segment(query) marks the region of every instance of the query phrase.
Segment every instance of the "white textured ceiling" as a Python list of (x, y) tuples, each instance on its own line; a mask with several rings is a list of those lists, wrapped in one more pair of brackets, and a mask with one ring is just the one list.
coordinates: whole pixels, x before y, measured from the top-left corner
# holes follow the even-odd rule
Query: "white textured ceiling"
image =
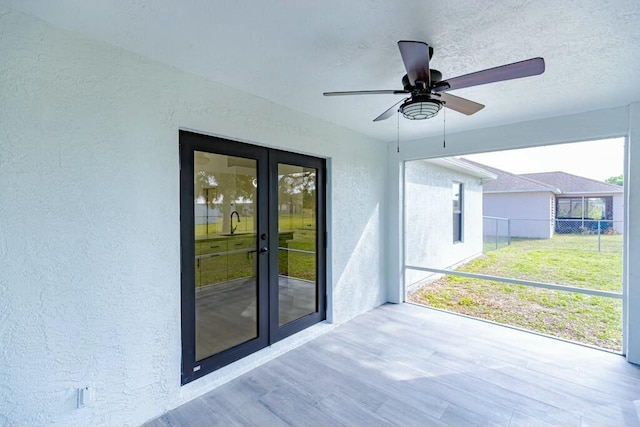
[[(452, 111), (447, 112), (447, 133), (626, 104), (640, 99), (640, 0), (543, 0), (505, 1), (467, 0), (430, 1), (350, 0), (257, 0), (249, 1), (181, 0), (1, 0), (0, 2), (64, 28), (107, 42), (256, 95), (384, 141), (396, 140), (398, 122), (395, 117), (375, 124), (371, 120), (401, 98), (393, 95), (342, 97), (322, 97), (323, 91), (383, 89), (401, 89), (401, 78), (405, 71), (396, 44), (398, 40), (418, 40), (428, 42), (436, 50), (430, 65), (441, 71), (446, 78), (539, 56), (546, 60), (546, 72), (539, 76), (459, 90), (451, 93), (485, 104), (486, 108), (473, 116), (464, 116)], [(402, 140), (442, 133), (443, 117), (441, 112), (436, 119), (414, 122), (400, 119), (400, 133)]]

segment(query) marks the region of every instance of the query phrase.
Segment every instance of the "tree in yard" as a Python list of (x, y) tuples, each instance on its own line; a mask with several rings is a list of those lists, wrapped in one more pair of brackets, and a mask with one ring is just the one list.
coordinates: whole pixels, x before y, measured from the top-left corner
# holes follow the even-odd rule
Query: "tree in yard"
[(623, 186), (624, 182), (624, 178), (622, 174), (621, 175), (610, 177), (605, 180), (606, 183), (622, 186)]
[(279, 175), (278, 180), (279, 205), (288, 204), (288, 213), (302, 213), (302, 208), (310, 208), (315, 209), (315, 171), (304, 171)]
[(254, 183), (255, 177), (248, 172), (239, 172), (235, 171), (231, 173), (227, 172), (217, 171), (212, 172), (203, 170), (197, 171), (196, 179), (201, 191), (206, 188), (215, 188), (215, 197), (206, 201), (212, 209), (221, 204), (222, 216), (222, 233), (231, 233), (231, 213), (236, 210), (235, 205), (236, 200), (255, 201), (256, 189)]

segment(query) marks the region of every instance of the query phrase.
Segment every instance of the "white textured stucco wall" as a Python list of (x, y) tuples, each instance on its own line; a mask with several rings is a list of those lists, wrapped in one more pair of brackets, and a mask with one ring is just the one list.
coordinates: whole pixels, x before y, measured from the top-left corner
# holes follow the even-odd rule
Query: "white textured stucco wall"
[[(552, 237), (553, 229), (553, 220), (551, 217), (551, 205), (553, 198), (553, 193), (549, 192), (529, 192), (525, 193), (484, 193), (484, 199), (483, 210), (485, 216), (501, 217), (510, 219), (510, 231), (512, 237), (535, 238), (542, 238), (544, 239)], [(489, 220), (486, 225), (491, 225)], [(486, 232), (491, 233), (490, 228)], [(502, 227), (498, 230), (502, 231)]]
[[(181, 388), (180, 383), (180, 247), (178, 129), (183, 128), (330, 158), (329, 317), (337, 324), (386, 301), (384, 226), (386, 146), (255, 97), (157, 63), (118, 48), (89, 40), (13, 11), (0, 9), (0, 338), (0, 425), (56, 424), (61, 425), (136, 425), (164, 412), (296, 344), (296, 336)], [(77, 410), (75, 388), (87, 384), (94, 386), (96, 401)], [(300, 336), (311, 336), (327, 327), (319, 324)]]
[[(482, 187), (480, 178), (474, 177), (433, 164), (425, 160), (405, 162), (405, 250), (406, 264), (420, 267), (445, 268), (452, 266), (481, 253), (483, 248), (482, 213)], [(463, 242), (453, 243), (452, 186), (453, 182), (463, 183)], [(407, 287), (423, 280), (433, 274), (407, 268), (405, 275), (405, 283)]]

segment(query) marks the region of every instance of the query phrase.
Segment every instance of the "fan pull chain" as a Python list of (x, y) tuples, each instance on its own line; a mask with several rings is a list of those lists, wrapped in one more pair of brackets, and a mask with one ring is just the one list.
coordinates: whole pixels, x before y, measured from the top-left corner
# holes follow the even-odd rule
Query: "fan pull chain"
[(400, 153), (400, 148), (399, 131), (399, 116), (400, 116), (399, 112), (396, 113), (397, 119), (397, 153)]
[(446, 108), (443, 108), (443, 148), (446, 148)]

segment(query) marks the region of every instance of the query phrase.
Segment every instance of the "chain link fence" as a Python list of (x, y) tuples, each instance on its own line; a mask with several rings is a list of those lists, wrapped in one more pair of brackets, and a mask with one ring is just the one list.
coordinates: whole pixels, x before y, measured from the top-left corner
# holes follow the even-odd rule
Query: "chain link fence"
[(581, 234), (585, 235), (587, 234), (596, 235), (605, 234), (607, 235), (616, 234), (614, 227), (614, 221), (608, 220), (578, 219), (555, 219), (555, 232), (561, 234)]
[(570, 249), (591, 250), (598, 252), (609, 252), (622, 253), (623, 249), (622, 231), (624, 225), (622, 221), (585, 219), (558, 219), (554, 220), (542, 219), (516, 219), (485, 216), (483, 220), (483, 234), (484, 252), (501, 249), (509, 245), (513, 242), (524, 242), (536, 239), (549, 239), (551, 244), (558, 249)]
[(484, 216), (483, 219), (483, 251), (486, 252), (499, 249), (509, 245), (511, 237), (510, 226), (510, 219), (498, 217)]

